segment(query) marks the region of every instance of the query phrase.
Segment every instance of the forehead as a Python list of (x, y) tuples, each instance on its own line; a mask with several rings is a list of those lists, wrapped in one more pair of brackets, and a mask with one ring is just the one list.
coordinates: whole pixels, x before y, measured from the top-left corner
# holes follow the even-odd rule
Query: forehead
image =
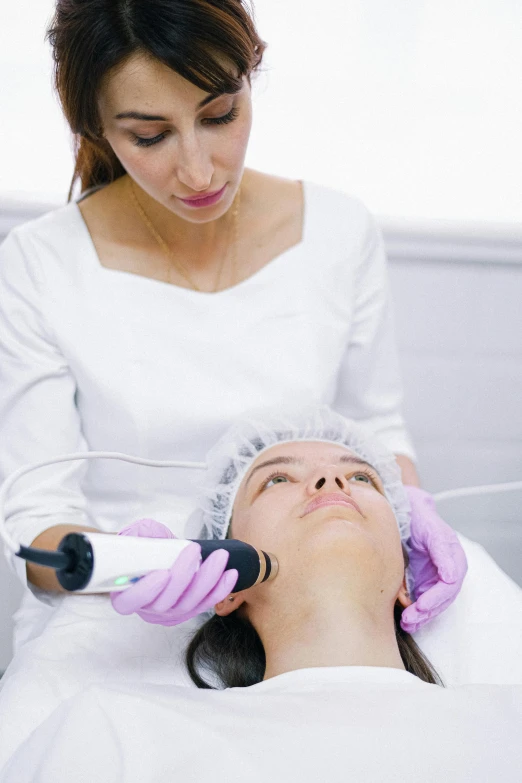
[(172, 97), (173, 92), (178, 100), (185, 99), (194, 102), (199, 100), (207, 94), (163, 63), (150, 57), (142, 55), (133, 55), (120, 66), (109, 72), (103, 80), (100, 96), (103, 102), (115, 105), (131, 100), (146, 99), (151, 102), (167, 95)]

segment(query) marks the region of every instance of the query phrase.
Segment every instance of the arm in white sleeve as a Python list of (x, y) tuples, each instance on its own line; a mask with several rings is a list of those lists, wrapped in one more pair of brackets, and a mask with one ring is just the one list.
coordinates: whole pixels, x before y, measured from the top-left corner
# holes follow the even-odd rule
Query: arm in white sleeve
[(392, 306), (385, 251), (381, 233), (370, 214), (366, 213), (366, 222), (359, 262), (354, 279), (354, 304), (352, 328), (339, 374), (334, 407), (343, 415), (356, 420), (370, 429), (396, 454), (401, 454), (415, 461), (415, 453), (401, 413), (402, 389), (395, 338)]
[[(79, 415), (75, 402), (76, 385), (66, 361), (55, 343), (45, 317), (45, 299), (37, 257), (28, 258), (15, 229), (0, 247), (0, 481), (22, 465), (43, 460), (68, 452), (87, 450), (81, 431)], [(81, 463), (68, 463), (39, 470), (20, 480), (13, 488), (6, 505), (6, 522), (10, 535), (21, 544), (28, 545), (44, 530), (58, 524), (93, 525), (86, 512), (85, 499), (79, 486), (86, 467)], [(12, 554), (7, 553), (11, 565), (23, 583), (27, 584), (25, 562)], [(29, 585), (40, 599), (41, 592)]]

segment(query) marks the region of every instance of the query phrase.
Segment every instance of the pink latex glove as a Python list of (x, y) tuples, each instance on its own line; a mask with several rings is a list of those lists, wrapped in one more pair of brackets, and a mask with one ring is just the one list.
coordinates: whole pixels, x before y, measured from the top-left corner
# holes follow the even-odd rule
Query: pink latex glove
[(410, 560), (410, 567), (414, 582), (416, 601), (402, 612), (401, 626), (407, 633), (413, 633), (441, 613), (453, 602), (460, 591), (468, 568), (466, 556), (454, 530), (441, 519), (436, 511), (435, 502), (430, 493), (413, 486), (405, 486), (411, 506), (411, 535), (406, 543)]
[[(126, 615), (136, 613), (146, 622), (168, 626), (176, 625), (212, 608), (230, 594), (237, 581), (238, 573), (236, 569), (225, 570), (229, 555), (225, 550), (221, 549), (215, 551), (200, 565), (200, 546), (194, 543), (185, 548), (170, 569), (152, 571), (124, 591), (111, 593), (112, 606), (118, 614)], [(142, 519), (124, 528), (117, 535), (128, 535), (151, 538), (176, 538), (168, 527), (152, 519)]]

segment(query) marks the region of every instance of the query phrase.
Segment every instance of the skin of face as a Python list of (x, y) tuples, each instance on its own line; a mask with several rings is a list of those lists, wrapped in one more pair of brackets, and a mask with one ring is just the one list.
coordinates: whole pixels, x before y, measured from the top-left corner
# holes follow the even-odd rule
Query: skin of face
[[(241, 91), (235, 95), (224, 94), (199, 109), (199, 104), (209, 95), (160, 62), (144, 55), (135, 55), (106, 76), (101, 86), (98, 105), (104, 136), (127, 172), (143, 192), (181, 219), (198, 225), (221, 218), (232, 204), (241, 180), (252, 121), (251, 89), (248, 79), (244, 77)], [(226, 191), (216, 205), (197, 208), (188, 206), (179, 199), (200, 196), (220, 190), (226, 184)], [(118, 114), (132, 112), (164, 118), (160, 120), (116, 119)], [(158, 142), (149, 146), (137, 146), (138, 137), (147, 140), (157, 137)], [(233, 118), (230, 122), (219, 124), (211, 121), (228, 116)]]
[[(224, 601), (215, 608), (218, 614), (228, 614), (244, 602), (253, 607), (273, 600), (275, 593), (299, 596), (313, 593), (313, 584), (341, 604), (347, 600), (366, 606), (369, 611), (390, 613), (397, 598), (405, 607), (412, 602), (406, 594), (403, 555), (398, 527), (391, 506), (386, 498), (380, 476), (369, 465), (351, 461), (355, 456), (344, 447), (323, 442), (296, 442), (276, 445), (258, 457), (243, 480), (235, 501), (231, 526), (231, 536), (276, 555), (281, 570), (275, 580), (236, 594), (234, 602)], [(333, 493), (340, 498), (326, 505), (313, 506)], [(260, 467), (264, 462), (295, 460), (292, 464), (277, 463)]]

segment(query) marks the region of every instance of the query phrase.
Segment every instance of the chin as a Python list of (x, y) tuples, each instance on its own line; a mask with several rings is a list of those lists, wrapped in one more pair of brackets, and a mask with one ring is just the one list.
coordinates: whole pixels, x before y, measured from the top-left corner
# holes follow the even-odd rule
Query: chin
[(179, 202), (175, 209), (172, 205), (170, 209), (183, 219), (194, 224), (201, 224), (208, 223), (221, 219), (228, 211), (232, 204), (227, 202), (223, 204), (220, 202), (212, 206), (204, 208), (193, 209), (182, 204), (180, 208)]
[(328, 518), (319, 520), (310, 530), (311, 536), (314, 540), (314, 546), (327, 545), (332, 542), (339, 546), (344, 541), (349, 542), (352, 548), (354, 545), (354, 539), (365, 537), (365, 532), (357, 522), (342, 516), (329, 516)]
[(319, 524), (325, 524), (330, 522), (345, 523), (351, 525), (360, 526), (364, 521), (360, 513), (354, 508), (346, 506), (329, 505), (318, 508), (309, 515), (310, 520), (315, 520)]

